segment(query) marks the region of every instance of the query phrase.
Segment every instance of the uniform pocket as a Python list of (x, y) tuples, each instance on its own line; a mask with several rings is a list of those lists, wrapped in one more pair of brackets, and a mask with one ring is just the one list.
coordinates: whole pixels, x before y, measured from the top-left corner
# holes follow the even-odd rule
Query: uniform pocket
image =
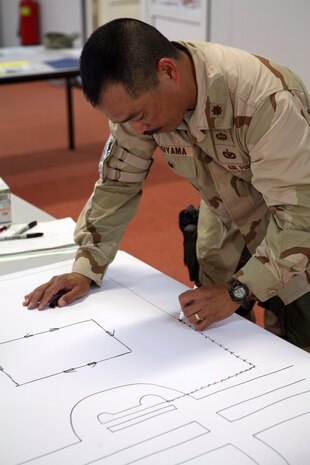
[(171, 169), (178, 175), (184, 177), (188, 179), (195, 179), (197, 174), (195, 161), (193, 157), (191, 156), (174, 155), (165, 153), (164, 158)]

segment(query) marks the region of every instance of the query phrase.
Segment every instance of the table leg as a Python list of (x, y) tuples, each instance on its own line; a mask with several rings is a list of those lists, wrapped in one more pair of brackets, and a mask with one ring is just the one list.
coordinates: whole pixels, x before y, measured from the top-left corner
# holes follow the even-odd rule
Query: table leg
[(75, 149), (74, 136), (74, 130), (73, 111), (72, 90), (72, 82), (70, 77), (67, 77), (66, 79), (65, 77), (66, 85), (67, 109), (68, 125), (69, 150), (73, 150)]

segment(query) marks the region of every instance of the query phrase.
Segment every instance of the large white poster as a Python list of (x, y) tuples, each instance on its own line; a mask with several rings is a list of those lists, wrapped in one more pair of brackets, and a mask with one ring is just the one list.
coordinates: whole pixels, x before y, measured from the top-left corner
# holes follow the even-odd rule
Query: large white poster
[(35, 464), (174, 465), (178, 464), (239, 465), (308, 465), (310, 454), (309, 432), (310, 428), (310, 359), (309, 355), (237, 316), (216, 324), (201, 334), (179, 319), (178, 295), (186, 288), (180, 284), (121, 251), (104, 279), (102, 288), (93, 290), (90, 296), (66, 308), (28, 311), (22, 304), (24, 294), (54, 275), (70, 271), (71, 261), (0, 277), (0, 463), (4, 465)]

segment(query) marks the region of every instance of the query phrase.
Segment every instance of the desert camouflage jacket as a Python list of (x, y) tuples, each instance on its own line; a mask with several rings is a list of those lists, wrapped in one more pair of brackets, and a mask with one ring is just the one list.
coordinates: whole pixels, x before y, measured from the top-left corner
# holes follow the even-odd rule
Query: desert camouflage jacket
[[(111, 135), (105, 146), (101, 162), (101, 176), (77, 223), (75, 238), (79, 246), (73, 270), (89, 277), (99, 285), (107, 267), (114, 257), (124, 230), (135, 212), (140, 199), (144, 180), (150, 167), (154, 150), (159, 146), (167, 163), (174, 172), (190, 181), (200, 193), (202, 200), (199, 220), (197, 253), (201, 266), (201, 280), (203, 284), (226, 282), (233, 275), (246, 284), (262, 302), (277, 294), (287, 304), (310, 290), (310, 136), (309, 97), (303, 83), (289, 69), (247, 52), (211, 43), (179, 42), (191, 55), (194, 63), (198, 88), (197, 106), (192, 113), (185, 116), (179, 127), (173, 132), (138, 138), (127, 124), (110, 124)], [(245, 246), (251, 257), (236, 273), (236, 269)]]

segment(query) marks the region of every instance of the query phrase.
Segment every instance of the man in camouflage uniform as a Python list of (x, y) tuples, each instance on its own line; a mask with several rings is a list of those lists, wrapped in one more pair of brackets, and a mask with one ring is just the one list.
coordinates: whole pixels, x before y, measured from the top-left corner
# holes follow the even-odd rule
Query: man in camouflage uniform
[(72, 273), (54, 278), (25, 297), (24, 306), (43, 309), (52, 295), (63, 287), (69, 291), (59, 301), (60, 307), (87, 293), (91, 282), (101, 285), (102, 277), (115, 255), (124, 230), (134, 214), (140, 199), (144, 180), (151, 166), (153, 151), (159, 146), (168, 164), (175, 173), (186, 178), (200, 193), (202, 200), (199, 216), (197, 254), (200, 265), (200, 288), (188, 291), (180, 296), (181, 307), (191, 323), (201, 331), (214, 322), (226, 318), (240, 307), (249, 308), (256, 299), (270, 308), (280, 321), (283, 334), (292, 343), (305, 348), (310, 347), (310, 160), (309, 97), (301, 80), (289, 70), (275, 63), (243, 51), (211, 43), (185, 42), (170, 42), (152, 27), (136, 20), (119, 19), (106, 24), (93, 33), (85, 45), (81, 57), (81, 75), (86, 98), (109, 118), (111, 135), (106, 144), (101, 161), (101, 176), (77, 223), (75, 238), (79, 246)]

